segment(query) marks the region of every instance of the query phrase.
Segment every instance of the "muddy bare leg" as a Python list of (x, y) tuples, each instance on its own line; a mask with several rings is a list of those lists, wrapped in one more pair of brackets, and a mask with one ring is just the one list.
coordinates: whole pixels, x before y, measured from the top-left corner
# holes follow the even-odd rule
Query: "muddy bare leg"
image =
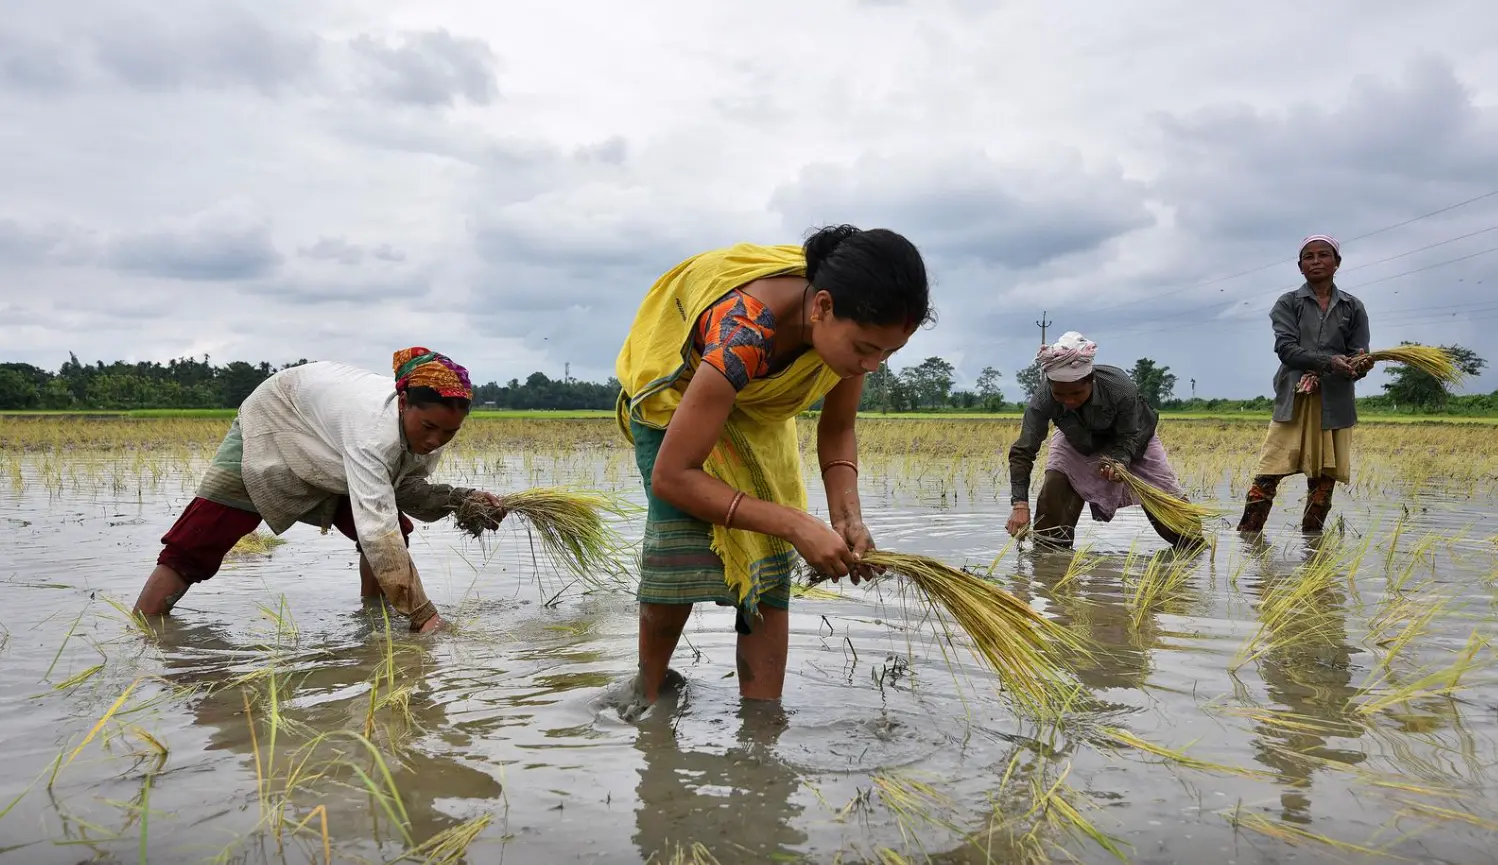
[(739, 635), (737, 639), (736, 658), (741, 698), (752, 700), (779, 700), (782, 695), (788, 655), (788, 611), (761, 604), (758, 608), (761, 617), (753, 626), (752, 633)]
[(1070, 481), (1062, 471), (1047, 470), (1037, 498), (1035, 517), (1032, 530), (1037, 543), (1055, 547), (1072, 547), (1074, 540), (1075, 530), (1085, 503), (1081, 496), (1077, 494)]
[(186, 593), (190, 584), (172, 569), (163, 565), (157, 565), (148, 578), (133, 608), (133, 613), (149, 616), (167, 615), (175, 605)]
[(361, 598), (369, 599), (384, 598), (384, 593), (375, 576), (372, 567), (361, 551), (359, 559), (359, 569), (361, 581), (360, 593)]
[(667, 678), (669, 663), (692, 610), (692, 604), (669, 604), (641, 603), (639, 615), (639, 672), (635, 689), (646, 704), (653, 704)]

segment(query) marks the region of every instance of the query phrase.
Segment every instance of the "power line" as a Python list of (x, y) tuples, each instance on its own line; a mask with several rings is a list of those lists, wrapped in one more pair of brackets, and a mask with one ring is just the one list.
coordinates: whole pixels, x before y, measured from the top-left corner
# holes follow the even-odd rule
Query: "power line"
[[(1470, 254), (1442, 261), (1350, 286), (1338, 286), (1339, 289), (1354, 290), (1399, 278), (1458, 263), (1498, 251), (1498, 247), (1491, 247)], [(1145, 334), (1166, 332), (1189, 325), (1218, 321), (1220, 313), (1226, 310), (1227, 305), (1216, 307), (1216, 314), (1203, 318), (1177, 322), (1172, 326), (1147, 330), (1140, 330), (1136, 327), (1125, 327), (1099, 331), (1108, 334), (1129, 333)], [(1169, 319), (1204, 311), (1213, 307), (1196, 307), (1179, 314), (1163, 317)], [(1159, 324), (1162, 319), (1142, 323), (1148, 325)], [(1290, 286), (1278, 292), (1294, 290), (1297, 286)], [(1243, 301), (1240, 305), (1248, 305), (1250, 301)]]
[[(1230, 275), (1211, 279), (1163, 292), (1159, 292), (1134, 298), (1109, 306), (1094, 309), (1093, 312), (1105, 312), (1168, 296), (1236, 279), (1286, 264), (1286, 259), (1277, 259), (1256, 267)], [(1340, 242), (1343, 247), (1353, 243), (1445, 213), (1498, 195), (1498, 188), (1480, 195), (1405, 220), (1401, 222), (1385, 226)]]

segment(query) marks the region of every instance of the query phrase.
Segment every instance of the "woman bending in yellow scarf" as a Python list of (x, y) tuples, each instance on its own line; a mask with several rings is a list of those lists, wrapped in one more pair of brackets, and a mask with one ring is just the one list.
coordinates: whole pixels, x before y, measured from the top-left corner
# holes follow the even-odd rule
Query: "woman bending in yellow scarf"
[[(668, 664), (695, 602), (737, 607), (737, 665), (741, 696), (750, 699), (778, 699), (782, 693), (788, 649), (788, 605), (793, 556), (798, 553), (818, 574), (866, 576), (858, 558), (874, 545), (860, 515), (854, 424), (866, 373), (874, 371), (931, 317), (926, 270), (917, 248), (894, 231), (838, 226), (815, 232), (802, 247), (741, 244), (692, 257), (661, 277), (647, 294), (617, 361), (620, 426), (633, 443), (649, 503), (639, 581), (639, 697), (652, 704), (669, 674)], [(795, 418), (823, 399), (816, 445), (832, 526), (807, 514)]]

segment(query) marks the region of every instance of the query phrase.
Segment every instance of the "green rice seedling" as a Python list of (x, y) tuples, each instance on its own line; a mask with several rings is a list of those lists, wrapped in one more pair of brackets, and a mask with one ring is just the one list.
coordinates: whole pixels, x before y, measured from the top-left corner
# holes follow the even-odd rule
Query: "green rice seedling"
[[(607, 513), (623, 519), (638, 513), (641, 509), (617, 496), (602, 492), (569, 490), (551, 487), (539, 487), (503, 495), (503, 513), (523, 520), (539, 540), (542, 553), (555, 564), (592, 586), (623, 578), (628, 574), (621, 563), (630, 546), (602, 516)], [(476, 538), (487, 530), (498, 529), (500, 510), (486, 502), (466, 498), (454, 512), (454, 519), (459, 528)]]
[(1366, 357), (1374, 361), (1393, 362), (1413, 367), (1435, 378), (1443, 384), (1449, 386), (1459, 385), (1465, 379), (1465, 374), (1450, 352), (1442, 348), (1422, 345), (1402, 345), (1396, 347), (1368, 352)]
[(949, 615), (971, 641), (975, 654), (996, 673), (1005, 688), (1021, 707), (1039, 718), (1052, 717), (1057, 708), (1066, 703), (1073, 685), (1055, 656), (1062, 652), (1087, 653), (1087, 649), (1076, 635), (1038, 613), (991, 582), (928, 557), (874, 549), (862, 558), (866, 564), (901, 576), (918, 590), (926, 604)]

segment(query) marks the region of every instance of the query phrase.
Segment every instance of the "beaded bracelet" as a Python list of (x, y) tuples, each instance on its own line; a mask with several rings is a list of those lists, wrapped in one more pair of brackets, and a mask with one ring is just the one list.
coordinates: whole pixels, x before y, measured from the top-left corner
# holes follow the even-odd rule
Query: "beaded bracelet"
[(740, 490), (732, 501), (727, 511), (724, 523), (724, 528), (731, 528), (736, 511), (746, 493)]

